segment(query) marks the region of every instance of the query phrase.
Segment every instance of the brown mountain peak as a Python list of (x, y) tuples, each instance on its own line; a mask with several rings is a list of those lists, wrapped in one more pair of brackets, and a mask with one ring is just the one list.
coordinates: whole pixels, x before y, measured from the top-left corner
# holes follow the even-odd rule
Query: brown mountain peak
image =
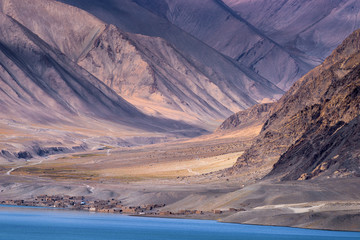
[[(324, 169), (326, 164), (332, 164), (329, 158), (334, 157), (338, 151), (357, 152), (356, 144), (342, 145), (341, 141), (352, 141), (356, 136), (350, 138), (348, 133), (344, 133), (333, 136), (336, 132), (344, 127), (344, 131), (356, 128), (351, 122), (360, 115), (360, 51), (360, 32), (358, 29), (346, 39), (326, 60), (323, 64), (311, 71), (296, 83), (292, 87), (274, 106), (271, 110), (270, 116), (265, 123), (259, 136), (255, 142), (238, 160), (233, 169), (236, 172), (255, 167), (266, 169), (262, 172), (271, 171), (271, 165), (275, 164), (269, 176), (282, 176), (284, 180), (288, 179), (309, 178), (316, 176), (317, 169)], [(334, 174), (341, 169), (332, 168), (328, 175), (333, 177), (354, 176), (359, 173), (352, 170), (357, 158), (356, 154), (352, 157), (338, 157), (338, 167), (345, 165), (342, 171), (348, 174)], [(327, 138), (334, 137), (333, 142), (339, 142), (339, 145), (331, 145)], [(341, 149), (333, 149), (341, 145)]]

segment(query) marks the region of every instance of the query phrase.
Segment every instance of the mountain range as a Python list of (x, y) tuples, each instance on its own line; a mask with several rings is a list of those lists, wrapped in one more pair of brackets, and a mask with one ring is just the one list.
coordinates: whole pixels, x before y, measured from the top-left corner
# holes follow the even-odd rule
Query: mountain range
[[(1, 29), (1, 99), (2, 130), (10, 133), (2, 142), (2, 156), (29, 156), (44, 151), (41, 146), (71, 147), (63, 149), (70, 151), (109, 144), (121, 146), (167, 141), (181, 137), (193, 137), (215, 129), (221, 120), (235, 112), (215, 132), (226, 132), (264, 124), (256, 141), (238, 160), (230, 172), (263, 166), (268, 169), (275, 165), (269, 176), (279, 176), (286, 172), (282, 179), (308, 179), (328, 170), (335, 164), (346, 165), (350, 175), (358, 174), (353, 163), (358, 157), (342, 159), (337, 152), (344, 148), (341, 135), (357, 127), (357, 95), (356, 72), (358, 31), (354, 33), (344, 42), (320, 65), (298, 80), (280, 100), (271, 104), (284, 92), (274, 84), (284, 89), (317, 62), (359, 22), (353, 13), (357, 6), (357, 1), (333, 1), (328, 6), (326, 1), (311, 1), (301, 4), (297, 1), (266, 2), (209, 0), (205, 2), (128, 0), (120, 2), (110, 0), (102, 1), (37, 1), (0, 0)], [(283, 73), (290, 72), (276, 81), (267, 77), (265, 66), (275, 65)], [(260, 5), (270, 6), (256, 16), (252, 14)], [(338, 141), (336, 151), (326, 150), (330, 144)], [(299, 21), (304, 15), (309, 16), (306, 21)], [(28, 149), (31, 153), (14, 152)], [(326, 32), (325, 36), (317, 37), (320, 32)], [(291, 63), (297, 68), (295, 76)], [(339, 27), (339, 35), (332, 34)], [(329, 143), (325, 136), (334, 138)], [(339, 94), (345, 99), (340, 103)], [(335, 170), (328, 174), (340, 174)]]
[(137, 4), (149, 10), (156, 15), (165, 19), (225, 55), (255, 71), (284, 90), (288, 90), (294, 82), (310, 70), (321, 63), (341, 41), (356, 29), (360, 27), (358, 16), (359, 2), (355, 0), (338, 0), (334, 1), (318, 0), (307, 1), (291, 0), (269, 0), (254, 1), (234, 0), (211, 0), (201, 1), (179, 0), (135, 0)]
[[(135, 136), (141, 142), (163, 141), (168, 138), (198, 135), (215, 128), (221, 120), (230, 114), (261, 101), (270, 101), (280, 96), (283, 92), (274, 85), (247, 68), (238, 66), (231, 60), (174, 27), (184, 38), (185, 44), (197, 49), (196, 53), (191, 55), (161, 38), (125, 32), (110, 23), (106, 23), (84, 11), (55, 1), (34, 1), (28, 2), (12, 0), (0, 1), (2, 28), (1, 43), (3, 72), (2, 77), (2, 112), (4, 128), (17, 132), (25, 131), (27, 135), (33, 135), (26, 140), (25, 148), (39, 145), (38, 141), (61, 145), (66, 142), (77, 147), (91, 140), (100, 138), (91, 145), (97, 145), (101, 142), (115, 144), (130, 144)], [(61, 135), (65, 135), (65, 141), (56, 141), (52, 135), (57, 134), (60, 125)], [(4, 141), (4, 149), (16, 149), (15, 142)], [(50, 136), (47, 140), (39, 140), (38, 131)], [(97, 136), (92, 130), (103, 132)], [(78, 137), (72, 133), (73, 129), (77, 130)], [(105, 129), (113, 128), (118, 129), (104, 132)]]
[(33, 203), (36, 195), (70, 195), (78, 199), (104, 200), (123, 204), (122, 208), (140, 214), (218, 219), (229, 222), (343, 230), (359, 230), (360, 124), (360, 26), (359, 15), (360, 1), (354, 0), (68, 0), (0, 0), (0, 201), (28, 200)]

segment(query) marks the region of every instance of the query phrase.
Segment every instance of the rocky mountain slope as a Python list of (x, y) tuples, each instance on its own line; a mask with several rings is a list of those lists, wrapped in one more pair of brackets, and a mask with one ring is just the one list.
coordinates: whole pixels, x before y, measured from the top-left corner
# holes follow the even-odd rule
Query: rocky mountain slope
[[(1, 121), (2, 137), (0, 143), (0, 149), (6, 151), (2, 155), (6, 157), (9, 151), (21, 156), (15, 152), (31, 149), (36, 155), (42, 146), (47, 147), (61, 146), (68, 147), (71, 151), (82, 146), (97, 146), (102, 144), (131, 145), (134, 138), (143, 143), (155, 141), (169, 137), (192, 136), (205, 132), (201, 128), (192, 126), (183, 122), (148, 116), (129, 103), (113, 90), (75, 62), (91, 49), (96, 37), (106, 29), (106, 25), (99, 20), (81, 10), (62, 4), (50, 1), (28, 1), (26, 5), (23, 1), (5, 1), (0, 1), (0, 81)], [(24, 156), (31, 155), (27, 152)]]
[[(263, 0), (257, 1), (245, 0), (223, 0), (226, 4), (238, 13), (245, 19), (272, 39), (286, 48), (300, 51), (316, 61), (320, 63), (349, 35), (359, 27), (359, 11), (360, 3), (355, 0), (333, 0), (335, 1), (319, 0), (302, 1), (292, 0), (282, 0), (278, 1), (274, 0)], [(259, 8), (264, 10), (259, 15)]]
[[(160, 38), (156, 38), (139, 35), (128, 34), (121, 32), (114, 26), (110, 25), (97, 40), (94, 48), (90, 50), (84, 58), (78, 60), (78, 64), (101, 80), (115, 91), (144, 112), (150, 115), (184, 121), (209, 128), (219, 120), (240, 109), (253, 104), (260, 100), (249, 96), (255, 96), (251, 91), (247, 91), (245, 85), (257, 83), (245, 76), (235, 85), (225, 79), (221, 80), (216, 76), (212, 77), (213, 71), (202, 64), (188, 57), (183, 56), (179, 51)], [(262, 89), (261, 85), (255, 88)]]
[[(1, 120), (0, 127), (5, 133), (0, 145), (0, 149), (14, 152), (31, 150), (26, 156), (37, 154), (44, 144), (49, 151), (55, 147), (83, 148), (79, 146), (120, 145), (131, 145), (135, 143), (148, 143), (186, 136), (195, 136), (215, 128), (221, 120), (233, 113), (267, 99), (277, 98), (282, 94), (281, 90), (246, 67), (239, 67), (230, 60), (170, 24), (165, 27), (174, 29), (169, 39), (178, 39), (178, 44), (174, 46), (162, 38), (125, 32), (113, 25), (104, 22), (84, 11), (66, 4), (51, 0), (41, 1), (0, 0), (1, 28), (0, 42), (1, 66)], [(127, 24), (126, 20), (120, 18), (119, 22)], [(163, 28), (157, 31), (168, 34)], [(127, 4), (133, 4), (130, 0)]]
[[(154, 116), (186, 121), (195, 124), (203, 126), (208, 129), (214, 129), (218, 122), (234, 112), (249, 107), (265, 98), (270, 99), (278, 98), (282, 91), (269, 82), (245, 67), (239, 67), (231, 61), (199, 41), (192, 38), (169, 23), (165, 29), (158, 29), (152, 30), (150, 36), (160, 36), (174, 41), (172, 45), (161, 39), (142, 35), (130, 34), (121, 31), (113, 27), (106, 28), (102, 25), (100, 30), (98, 26), (105, 23), (93, 23), (88, 20), (89, 28), (93, 29), (89, 31), (80, 55), (73, 59), (81, 66), (109, 86), (128, 101), (146, 113)], [(121, 3), (109, 2), (110, 6), (104, 7), (103, 3), (86, 1), (86, 7), (96, 6), (98, 11), (106, 11), (113, 5), (107, 17), (118, 16), (116, 11), (121, 12), (120, 7), (133, 14), (141, 15), (138, 21), (133, 22), (133, 24), (145, 22), (150, 27), (142, 26), (138, 32), (128, 23), (132, 17), (128, 15), (118, 18), (114, 21), (104, 18), (107, 23), (112, 23), (124, 30), (145, 34), (151, 29), (161, 24), (158, 19), (140, 11), (132, 8), (133, 4), (130, 0)], [(41, 36), (45, 34), (30, 26), (15, 13), (17, 19)], [(53, 32), (51, 37), (44, 38), (57, 38), (57, 34)], [(13, 12), (19, 11), (21, 7), (15, 6)], [(69, 35), (76, 35), (75, 30)], [(120, 52), (121, 48), (125, 52)], [(168, 28), (172, 29), (169, 33)]]
[(228, 131), (233, 131), (237, 129), (246, 128), (253, 125), (263, 125), (269, 116), (269, 112), (274, 103), (265, 103), (263, 104), (258, 104), (246, 110), (238, 112), (232, 115), (223, 122), (218, 128), (215, 132)]
[(325, 60), (323, 64), (311, 71), (297, 82), (293, 86), (270, 110), (270, 116), (265, 123), (259, 136), (253, 146), (244, 153), (238, 160), (233, 169), (235, 171), (242, 171), (247, 168), (260, 167), (271, 169), (271, 164), (275, 164), (268, 177), (279, 177), (285, 180), (290, 179), (309, 179), (315, 177), (343, 177), (359, 175), (358, 137), (358, 117), (360, 113), (359, 87), (360, 59), (360, 29), (353, 33)]
[[(171, 23), (162, 17), (155, 15), (144, 7), (139, 5), (133, 1), (127, 0), (121, 2), (110, 0), (101, 1), (69, 0), (62, 0), (60, 1), (81, 8), (98, 17), (106, 23), (115, 25), (124, 31), (144, 35), (128, 35), (139, 49), (146, 55), (147, 61), (154, 61), (159, 57), (163, 58), (175, 68), (176, 73), (183, 83), (184, 79), (195, 78), (196, 82), (206, 81), (206, 84), (202, 83), (198, 84), (201, 88), (209, 89), (211, 96), (219, 102), (224, 101), (224, 105), (233, 112), (225, 111), (223, 116), (228, 117), (231, 113), (243, 110), (257, 103), (262, 102), (264, 98), (268, 100), (279, 98), (283, 92), (273, 84), (249, 68), (241, 64), (238, 64)], [(192, 93), (190, 95), (196, 94), (213, 105), (214, 100), (202, 97), (205, 93), (189, 82), (185, 83)], [(193, 107), (195, 112), (200, 108), (187, 99), (195, 97), (187, 95), (183, 103), (173, 99), (181, 108), (185, 108)], [(144, 99), (134, 98), (131, 96), (123, 96), (140, 108), (144, 108), (141, 103)], [(183, 62), (187, 65), (190, 64), (197, 70), (189, 69), (185, 73), (177, 66), (178, 62)], [(162, 38), (169, 43), (168, 45), (158, 39), (148, 41), (146, 36), (153, 36)], [(166, 95), (171, 91), (174, 96), (171, 98), (177, 98), (178, 90), (171, 88)], [(157, 103), (152, 105), (153, 112), (161, 112)], [(218, 124), (220, 119), (212, 123), (213, 130)], [(165, 74), (164, 70), (156, 69), (155, 74), (161, 71), (161, 75)], [(151, 63), (151, 65), (159, 65), (159, 61)], [(214, 89), (213, 84), (217, 85), (219, 90)], [(168, 73), (174, 73), (174, 70), (167, 70)], [(182, 113), (177, 117), (184, 117)], [(234, 111), (236, 105), (238, 110)], [(166, 67), (161, 64), (161, 68)], [(210, 106), (205, 106), (206, 110)], [(171, 50), (172, 46), (175, 50)], [(196, 72), (195, 76), (192, 75)]]
[(281, 88), (287, 90), (298, 79), (310, 70), (322, 62), (341, 41), (354, 30), (360, 26), (355, 9), (359, 9), (359, 3), (355, 0), (321, 1), (308, 1), (304, 3), (300, 1), (246, 1), (228, 0), (224, 1), (216, 0), (197, 1), (183, 0), (135, 0), (138, 4), (148, 9), (157, 15), (167, 20), (229, 57), (251, 68), (265, 78), (271, 81)]

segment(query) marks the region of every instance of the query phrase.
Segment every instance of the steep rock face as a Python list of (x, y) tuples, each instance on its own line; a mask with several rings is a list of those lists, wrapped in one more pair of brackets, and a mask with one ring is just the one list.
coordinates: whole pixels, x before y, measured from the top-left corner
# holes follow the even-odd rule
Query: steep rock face
[[(357, 30), (344, 41), (323, 64), (311, 71), (297, 82), (293, 86), (271, 109), (270, 116), (264, 125), (260, 135), (253, 146), (240, 157), (234, 167), (235, 171), (245, 167), (270, 165), (270, 163), (276, 163), (272, 173), (289, 172), (293, 166), (304, 164), (304, 170), (297, 170), (289, 175), (289, 179), (299, 178), (299, 172), (306, 173), (313, 170), (324, 161), (319, 158), (324, 152), (319, 153), (315, 158), (317, 148), (325, 148), (326, 144), (325, 137), (331, 135), (338, 129), (350, 122), (360, 114), (358, 90), (359, 90), (359, 59), (359, 30)], [(295, 164), (291, 158), (295, 157), (305, 161)], [(279, 156), (288, 151), (278, 162)], [(284, 170), (275, 170), (280, 167)]]
[[(303, 135), (283, 154), (275, 165), (273, 170), (269, 175), (271, 176), (276, 175), (283, 176), (282, 179), (287, 180), (294, 180), (298, 179), (303, 180), (315, 177), (332, 177), (359, 176), (359, 145), (357, 141), (359, 138), (360, 90), (360, 53), (356, 52), (352, 57), (348, 58), (344, 61), (340, 61), (341, 65), (335, 64), (338, 74), (347, 74), (335, 82), (332, 83), (324, 97), (325, 100), (319, 104), (312, 105), (311, 108), (305, 108), (301, 115), (311, 115), (311, 119), (307, 119), (307, 128)], [(352, 40), (359, 39), (359, 31), (351, 36)], [(344, 48), (344, 43), (335, 51), (343, 53)], [(329, 58), (325, 63), (327, 63), (333, 59)], [(353, 48), (353, 46), (349, 46), (345, 49)], [(282, 171), (285, 166), (286, 170)]]
[(252, 107), (248, 109), (234, 114), (225, 120), (219, 127), (216, 131), (217, 132), (230, 130), (230, 131), (246, 127), (250, 125), (261, 124), (263, 124), (269, 116), (269, 112), (271, 107), (275, 104), (273, 103), (266, 103), (262, 104), (259, 104)]
[(268, 175), (268, 177), (281, 177), (282, 180), (306, 180), (316, 178), (360, 177), (360, 172), (359, 168), (360, 162), (360, 118), (356, 117), (355, 119), (346, 124), (340, 120), (335, 126), (317, 131), (316, 136), (310, 136), (306, 135), (301, 137), (298, 141), (285, 152), (274, 166), (273, 170)]

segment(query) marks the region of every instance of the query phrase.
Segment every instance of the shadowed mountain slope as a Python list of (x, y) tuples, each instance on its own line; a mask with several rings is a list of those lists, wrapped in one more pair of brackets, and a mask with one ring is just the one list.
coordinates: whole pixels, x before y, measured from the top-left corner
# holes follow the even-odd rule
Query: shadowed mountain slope
[[(324, 61), (325, 58), (350, 34), (355, 30), (360, 27), (359, 14), (360, 2), (355, 0), (333, 0), (335, 1), (319, 0), (302, 1), (294, 0), (262, 0), (258, 1), (246, 0), (226, 0), (222, 1), (253, 26), (295, 56), (297, 56), (312, 67), (308, 69), (302, 69), (307, 71)], [(286, 89), (290, 87), (293, 81), (283, 82)]]
[(322, 62), (325, 57), (348, 35), (358, 27), (360, 27), (356, 11), (359, 7), (357, 1), (312, 1), (304, 3), (300, 1), (239, 1), (229, 0), (225, 1), (217, 0), (196, 1), (184, 0), (135, 0), (138, 4), (148, 9), (157, 15), (164, 18), (222, 53), (251, 68), (262, 76), (271, 81), (281, 88), (286, 90), (298, 79), (310, 70)]
[(281, 88), (285, 88), (286, 81), (293, 81), (305, 74), (307, 70), (311, 69), (313, 65), (303, 62), (298, 56), (294, 55), (259, 31), (221, 1), (211, 0), (200, 1), (180, 0), (171, 1), (163, 0), (149, 1), (151, 0), (137, 0), (136, 2), (158, 15), (161, 16), (185, 31), (227, 56), (244, 65), (252, 69)]

